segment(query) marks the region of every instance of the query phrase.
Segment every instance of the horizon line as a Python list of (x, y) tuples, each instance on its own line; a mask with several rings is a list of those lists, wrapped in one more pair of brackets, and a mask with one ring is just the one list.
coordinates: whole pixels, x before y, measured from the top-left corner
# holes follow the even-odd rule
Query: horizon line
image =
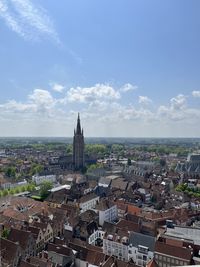
[[(190, 137), (178, 136), (180, 137), (172, 136), (168, 136), (161, 137), (163, 136), (157, 137), (150, 136), (148, 137), (143, 137), (145, 136), (139, 137), (134, 137), (116, 136), (84, 136), (84, 138), (116, 138), (131, 139), (129, 138), (142, 139), (173, 139), (173, 138), (180, 139), (200, 139), (200, 137), (196, 137), (188, 136)], [(73, 138), (73, 136), (0, 136), (0, 138)]]

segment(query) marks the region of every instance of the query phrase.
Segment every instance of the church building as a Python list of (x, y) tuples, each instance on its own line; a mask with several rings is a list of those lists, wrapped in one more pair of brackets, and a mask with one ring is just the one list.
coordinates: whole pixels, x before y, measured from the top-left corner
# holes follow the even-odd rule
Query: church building
[(81, 170), (85, 165), (84, 148), (84, 140), (83, 129), (81, 129), (81, 126), (79, 113), (78, 112), (77, 126), (75, 130), (74, 129), (73, 146), (73, 165), (75, 170)]

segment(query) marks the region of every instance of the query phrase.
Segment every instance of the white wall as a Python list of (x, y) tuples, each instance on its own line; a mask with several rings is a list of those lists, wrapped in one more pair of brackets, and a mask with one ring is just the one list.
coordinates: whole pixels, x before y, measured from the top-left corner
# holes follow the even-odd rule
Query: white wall
[(105, 221), (111, 222), (117, 219), (118, 217), (118, 210), (116, 205), (113, 205), (112, 207), (106, 210), (102, 211), (100, 209), (99, 214), (99, 225), (102, 226)]
[(96, 205), (99, 200), (99, 197), (95, 197), (97, 198), (94, 198), (86, 202), (82, 203), (80, 203), (81, 212), (84, 212), (91, 209), (95, 208)]

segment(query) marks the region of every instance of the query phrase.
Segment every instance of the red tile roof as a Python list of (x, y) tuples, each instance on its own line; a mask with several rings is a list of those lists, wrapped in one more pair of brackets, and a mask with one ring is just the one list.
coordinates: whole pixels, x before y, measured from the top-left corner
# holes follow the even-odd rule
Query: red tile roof
[(171, 256), (182, 259), (187, 260), (189, 262), (191, 260), (192, 256), (192, 251), (190, 249), (181, 247), (174, 246), (157, 241), (155, 247), (155, 252), (162, 254), (168, 255)]

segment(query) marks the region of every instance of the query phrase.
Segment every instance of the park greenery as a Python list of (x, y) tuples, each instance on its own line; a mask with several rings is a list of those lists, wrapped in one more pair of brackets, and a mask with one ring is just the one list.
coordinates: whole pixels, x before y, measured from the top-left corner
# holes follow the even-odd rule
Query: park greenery
[(137, 149), (140, 151), (149, 152), (153, 152), (159, 154), (165, 155), (172, 154), (177, 154), (179, 156), (186, 156), (190, 151), (191, 153), (190, 149), (177, 145), (172, 146), (166, 145), (151, 145), (147, 146), (139, 146)]
[(13, 195), (24, 192), (26, 191), (31, 192), (35, 190), (35, 185), (31, 183), (29, 183), (29, 184), (21, 186), (18, 186), (10, 189), (6, 189), (0, 190), (0, 197), (8, 196), (9, 195)]
[(184, 192), (186, 194), (191, 197), (200, 197), (200, 189), (196, 187), (194, 188), (192, 188), (188, 187), (187, 183), (183, 183), (181, 184), (176, 187), (176, 191), (180, 192)]
[(30, 197), (36, 200), (42, 201), (50, 194), (50, 190), (54, 187), (53, 186), (52, 182), (48, 181), (45, 181), (41, 183), (39, 187), (40, 187), (39, 191), (34, 195), (33, 195)]
[(40, 164), (36, 163), (32, 163), (31, 166), (31, 168), (29, 174), (30, 176), (34, 176), (33, 175), (41, 173), (44, 169), (44, 166)]
[(103, 164), (99, 163), (95, 164), (90, 164), (92, 165), (88, 166), (87, 171), (87, 173), (89, 173), (96, 169), (101, 168), (103, 168)]

